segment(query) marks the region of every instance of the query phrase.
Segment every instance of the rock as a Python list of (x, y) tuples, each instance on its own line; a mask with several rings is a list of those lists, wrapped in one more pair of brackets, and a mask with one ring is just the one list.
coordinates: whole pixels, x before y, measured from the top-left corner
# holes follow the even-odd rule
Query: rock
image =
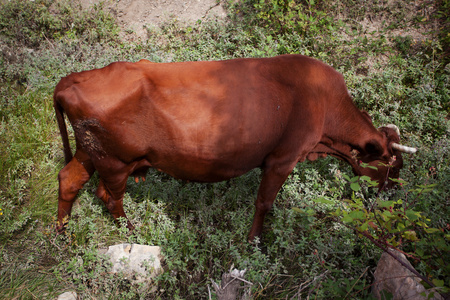
[(110, 259), (113, 265), (111, 271), (115, 273), (122, 272), (130, 276), (132, 275), (136, 275), (136, 282), (144, 282), (148, 277), (154, 277), (162, 272), (160, 258), (161, 260), (161, 250), (159, 246), (151, 246), (135, 244), (120, 244), (118, 245), (110, 246), (105, 254), (110, 257)]
[[(401, 300), (406, 299), (410, 300), (443, 299), (438, 293), (434, 291), (434, 296), (428, 298), (429, 294), (433, 293), (433, 290), (425, 290), (424, 286), (420, 283), (421, 279), (416, 276), (409, 270), (387, 253), (384, 252), (379, 261), (376, 270), (374, 274), (375, 280), (372, 290), (374, 296), (378, 299), (389, 299), (386, 292), (392, 294), (392, 300)], [(409, 261), (406, 259), (405, 255), (397, 251), (390, 249), (395, 255), (401, 259), (404, 263), (413, 268)], [(425, 291), (426, 296), (419, 295)]]
[(77, 293), (73, 291), (69, 291), (71, 292), (66, 292), (58, 296), (57, 300), (77, 300)]

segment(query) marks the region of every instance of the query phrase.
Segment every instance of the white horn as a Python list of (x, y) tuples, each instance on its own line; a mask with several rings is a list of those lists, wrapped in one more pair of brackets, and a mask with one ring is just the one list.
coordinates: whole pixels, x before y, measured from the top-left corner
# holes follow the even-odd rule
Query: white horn
[(392, 143), (392, 148), (405, 153), (414, 154), (417, 150), (416, 148), (412, 147), (410, 147), (402, 145), (396, 143)]
[(399, 137), (400, 135), (400, 131), (398, 127), (396, 125), (392, 124), (387, 124), (389, 125), (384, 126), (390, 128), (394, 130), (395, 130)]

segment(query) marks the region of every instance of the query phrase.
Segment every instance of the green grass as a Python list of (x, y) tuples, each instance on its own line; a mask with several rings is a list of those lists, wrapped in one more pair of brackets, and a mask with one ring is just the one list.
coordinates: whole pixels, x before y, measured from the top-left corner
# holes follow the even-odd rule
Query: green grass
[[(337, 298), (369, 299), (373, 272), (382, 251), (330, 216), (335, 206), (355, 195), (341, 174), (350, 174), (350, 167), (332, 158), (299, 164), (284, 185), (266, 222), (261, 243), (256, 246), (245, 242), (251, 224), (260, 172), (256, 170), (230, 181), (214, 184), (195, 184), (178, 181), (156, 171), (150, 171), (146, 182), (137, 184), (130, 179), (124, 203), (127, 214), (137, 229), (130, 235), (118, 228), (101, 202), (93, 195), (99, 178), (94, 177), (80, 193), (65, 235), (56, 237), (54, 228), (57, 206), (57, 174), (63, 165), (62, 147), (52, 107), (52, 92), (59, 79), (71, 72), (101, 67), (116, 60), (136, 61), (143, 58), (158, 62), (194, 60), (214, 60), (238, 57), (262, 57), (290, 53), (301, 53), (322, 59), (343, 73), (350, 91), (359, 107), (370, 113), (376, 126), (393, 122), (402, 130), (402, 142), (420, 149), (416, 155), (404, 155), (405, 166), (400, 175), (409, 183), (406, 187), (380, 196), (382, 200), (406, 199), (409, 189), (421, 184), (437, 184), (430, 193), (418, 197), (412, 205), (430, 219), (430, 226), (440, 228), (448, 235), (450, 187), (450, 124), (450, 69), (446, 52), (448, 28), (447, 1), (437, 2), (436, 13), (425, 19), (405, 1), (396, 6), (377, 0), (362, 6), (358, 1), (298, 1), (266, 0), (263, 6), (260, 1), (245, 0), (227, 4), (229, 16), (226, 20), (212, 20), (185, 27), (174, 21), (150, 28), (148, 40), (134, 43), (120, 41), (114, 19), (102, 11), (100, 6), (84, 11), (66, 1), (52, 6), (53, 1), (22, 1), (0, 1), (0, 187), (0, 295), (16, 299), (52, 298), (68, 289), (76, 290), (83, 298), (136, 299), (206, 299), (211, 280), (218, 281), (231, 265), (247, 271), (246, 279), (253, 283), (251, 290), (254, 299), (284, 299), (299, 295), (325, 299)], [(145, 291), (122, 276), (107, 273), (108, 262), (97, 250), (122, 241), (162, 246), (165, 272), (153, 280), (154, 289)], [(412, 263), (421, 272), (448, 285), (448, 251), (437, 264)], [(402, 29), (423, 27), (435, 19), (444, 24), (439, 32), (426, 31), (420, 40), (399, 33)], [(384, 18), (375, 32), (364, 30), (363, 19), (368, 15)], [(356, 196), (372, 202), (375, 193), (365, 187)], [(320, 197), (334, 200), (332, 204), (315, 202)], [(410, 246), (404, 245), (404, 251), (413, 251)], [(425, 252), (436, 254), (430, 246)]]

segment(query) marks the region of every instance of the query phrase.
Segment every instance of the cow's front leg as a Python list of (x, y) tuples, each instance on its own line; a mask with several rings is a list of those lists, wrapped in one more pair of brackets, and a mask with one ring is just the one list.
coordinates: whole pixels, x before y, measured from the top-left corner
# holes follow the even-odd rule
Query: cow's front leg
[(59, 185), (58, 208), (58, 215), (56, 229), (58, 233), (63, 232), (69, 216), (70, 216), (73, 204), (79, 191), (90, 178), (95, 170), (92, 163), (87, 154), (82, 151), (77, 150), (74, 157), (72, 159), (58, 174)]
[(278, 165), (275, 163), (269, 164), (265, 167), (262, 179), (255, 204), (255, 213), (253, 222), (248, 238), (251, 243), (256, 236), (260, 236), (262, 232), (262, 229), (265, 217), (267, 213), (272, 207), (278, 192), (285, 181), (296, 165), (296, 161), (282, 165)]
[(105, 184), (104, 180), (100, 179), (100, 182), (96, 194), (104, 203), (107, 208), (113, 217), (117, 222), (120, 217), (127, 219), (127, 228), (133, 231), (134, 227), (128, 219), (124, 211), (123, 206), (123, 199), (125, 191), (126, 185), (126, 176), (125, 179), (114, 184), (110, 183), (109, 184)]

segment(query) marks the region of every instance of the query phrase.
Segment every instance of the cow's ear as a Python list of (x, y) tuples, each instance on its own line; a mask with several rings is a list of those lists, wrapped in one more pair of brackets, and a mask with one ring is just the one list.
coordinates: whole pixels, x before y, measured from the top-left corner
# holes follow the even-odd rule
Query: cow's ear
[(371, 123), (372, 123), (372, 119), (370, 115), (364, 110), (361, 110), (361, 114)]
[(379, 127), (379, 131), (385, 135), (389, 142), (394, 142), (398, 143), (400, 140), (399, 132), (392, 128), (383, 126), (385, 127)]

